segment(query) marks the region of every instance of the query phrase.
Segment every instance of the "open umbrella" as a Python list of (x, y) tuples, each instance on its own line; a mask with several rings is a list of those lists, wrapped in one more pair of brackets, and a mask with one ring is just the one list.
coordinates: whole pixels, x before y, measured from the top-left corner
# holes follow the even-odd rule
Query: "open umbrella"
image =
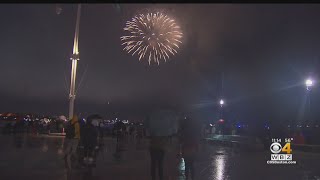
[(89, 119), (90, 119), (92, 124), (97, 127), (98, 126), (99, 126), (100, 121), (103, 119), (100, 115), (96, 114), (91, 114), (93, 115), (90, 115), (86, 118)]
[(159, 109), (159, 110), (153, 112), (147, 119), (145, 123), (146, 125), (146, 127), (151, 136), (168, 136), (172, 135), (177, 132), (178, 120), (178, 116), (174, 111), (170, 110), (163, 109)]
[(67, 121), (67, 119), (64, 115), (60, 115), (59, 118), (59, 120), (63, 121)]

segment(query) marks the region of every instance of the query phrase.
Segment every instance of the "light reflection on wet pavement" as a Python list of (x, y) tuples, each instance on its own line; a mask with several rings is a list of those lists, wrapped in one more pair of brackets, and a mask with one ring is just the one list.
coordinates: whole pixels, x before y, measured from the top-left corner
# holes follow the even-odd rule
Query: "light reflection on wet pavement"
[[(289, 179), (294, 179), (301, 180), (314, 179), (318, 172), (318, 163), (320, 159), (320, 154), (315, 154), (298, 152), (294, 153), (293, 158), (297, 161), (298, 165), (269, 165), (265, 162), (270, 159), (270, 153), (266, 151), (247, 152), (225, 147), (209, 145), (203, 145), (200, 149), (195, 165), (196, 171), (196, 179), (203, 180), (218, 180), (241, 179), (247, 180), (254, 179), (264, 180)], [(0, 140), (2, 145), (0, 149), (0, 170), (1, 180), (24, 179), (67, 180), (67, 175), (63, 160), (63, 147), (64, 137), (42, 136), (35, 137), (29, 136), (0, 136)], [(112, 155), (115, 151), (116, 140), (109, 138), (105, 138), (105, 146), (102, 150), (102, 153), (98, 155), (97, 165), (89, 179), (132, 180), (151, 180), (149, 170), (150, 159), (146, 140), (141, 144), (128, 143), (127, 150), (123, 152), (122, 161), (115, 161)], [(177, 157), (177, 146), (173, 145), (169, 147), (165, 157), (165, 179), (170, 180), (183, 180), (185, 176), (179, 175), (179, 168), (183, 170), (183, 165)], [(71, 179), (85, 179), (84, 174), (80, 169), (71, 174)]]

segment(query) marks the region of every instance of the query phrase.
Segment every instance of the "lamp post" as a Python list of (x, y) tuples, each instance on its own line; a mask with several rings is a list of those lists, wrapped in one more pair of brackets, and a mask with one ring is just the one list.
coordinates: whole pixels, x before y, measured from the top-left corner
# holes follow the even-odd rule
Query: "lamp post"
[(76, 75), (77, 65), (79, 58), (79, 50), (78, 46), (79, 42), (78, 37), (79, 39), (79, 28), (80, 18), (81, 8), (81, 4), (78, 5), (77, 14), (76, 25), (74, 41), (73, 49), (73, 53), (70, 59), (72, 61), (71, 78), (70, 84), (69, 103), (69, 119), (71, 119), (73, 117), (74, 113), (74, 109), (75, 93)]
[(220, 109), (220, 119), (222, 119), (223, 111), (223, 109), (222, 109), (225, 103), (223, 99), (222, 98), (219, 102), (221, 108)]
[(311, 78), (307, 78), (309, 79), (306, 79), (305, 83), (307, 91), (307, 95), (308, 107), (309, 111), (308, 114), (308, 118), (307, 120), (311, 121), (311, 88), (314, 84), (314, 82)]
[(220, 115), (218, 123), (220, 128), (219, 128), (224, 138), (224, 127), (223, 112), (223, 107), (225, 103), (223, 99), (222, 98), (219, 102), (220, 107), (219, 112), (220, 110)]

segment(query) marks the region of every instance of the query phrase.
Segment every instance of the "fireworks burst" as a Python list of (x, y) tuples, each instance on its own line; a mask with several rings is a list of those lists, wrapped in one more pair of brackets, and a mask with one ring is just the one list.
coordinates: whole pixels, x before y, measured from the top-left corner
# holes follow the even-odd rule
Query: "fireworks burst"
[(120, 38), (123, 43), (121, 44), (125, 46), (123, 50), (129, 53), (132, 53), (132, 56), (136, 54), (139, 58), (139, 62), (141, 59), (148, 58), (149, 66), (152, 60), (160, 65), (160, 60), (167, 61), (170, 57), (176, 54), (180, 44), (182, 43), (181, 41), (183, 33), (181, 31), (180, 27), (176, 24), (175, 20), (162, 13), (157, 12), (157, 13), (140, 14), (140, 15), (134, 17), (131, 21), (127, 21), (124, 30), (128, 34)]

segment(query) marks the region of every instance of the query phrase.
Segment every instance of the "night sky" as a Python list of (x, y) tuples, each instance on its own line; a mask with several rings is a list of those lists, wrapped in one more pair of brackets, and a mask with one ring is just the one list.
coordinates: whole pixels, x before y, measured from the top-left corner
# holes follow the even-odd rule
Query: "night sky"
[[(221, 96), (226, 100), (225, 118), (242, 122), (263, 122), (271, 120), (278, 122), (287, 122), (304, 119), (310, 109), (315, 120), (319, 117), (319, 88), (313, 87), (311, 94), (311, 108), (308, 109), (304, 79), (310, 76), (317, 80), (318, 76), (320, 55), (320, 5), (268, 4), (261, 5), (239, 4), (172, 4), (168, 5), (142, 4), (121, 4), (119, 10), (113, 4), (84, 4), (82, 8), (79, 43), (80, 59), (78, 67), (77, 85), (79, 86), (75, 105), (77, 113), (92, 112), (104, 113), (118, 112), (118, 115), (129, 117), (143, 116), (153, 102), (159, 102), (192, 106), (200, 120), (209, 121), (217, 119), (218, 109), (217, 104)], [(47, 114), (68, 114), (68, 90), (70, 79), (71, 62), (69, 58), (72, 53), (76, 13), (76, 4), (62, 4), (62, 13), (57, 16), (55, 4), (1, 4), (0, 9), (1, 30), (0, 35), (0, 85), (0, 112), (27, 112)], [(126, 21), (136, 14), (151, 9), (162, 11), (175, 18), (182, 28), (184, 34), (182, 47), (177, 55), (171, 58), (169, 62), (151, 66), (124, 52), (120, 41)]]

